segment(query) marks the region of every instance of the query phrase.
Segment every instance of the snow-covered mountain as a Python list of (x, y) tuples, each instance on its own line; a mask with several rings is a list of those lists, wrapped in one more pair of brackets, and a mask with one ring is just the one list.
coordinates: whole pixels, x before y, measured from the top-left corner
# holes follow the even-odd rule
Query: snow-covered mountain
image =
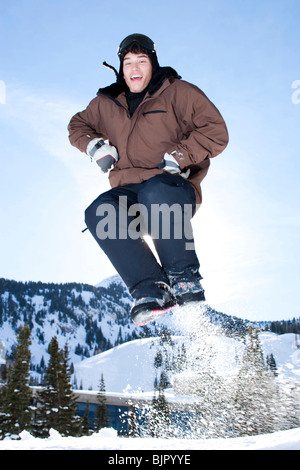
[(96, 286), (76, 283), (59, 284), (36, 282), (17, 282), (12, 280), (0, 279), (0, 339), (6, 350), (6, 357), (10, 356), (15, 343), (19, 326), (27, 322), (31, 330), (31, 351), (33, 365), (38, 371), (42, 357), (47, 364), (48, 358), (47, 348), (52, 337), (56, 336), (61, 348), (67, 341), (69, 348), (71, 362), (75, 363), (98, 352), (104, 351), (118, 344), (140, 337), (142, 330), (134, 326), (130, 320), (130, 307), (132, 300), (125, 286), (118, 277), (113, 277)]
[[(118, 275), (107, 279), (95, 286), (86, 284), (72, 283), (60, 284), (36, 282), (19, 282), (12, 280), (0, 279), (0, 339), (1, 349), (5, 348), (6, 355), (9, 359), (15, 344), (18, 328), (26, 322), (30, 327), (32, 344), (31, 349), (33, 369), (40, 372), (40, 364), (48, 362), (47, 348), (52, 337), (56, 336), (61, 348), (67, 342), (69, 347), (70, 355), (70, 361), (75, 364), (97, 353), (105, 351), (117, 345), (142, 337), (157, 336), (163, 324), (173, 328), (167, 317), (162, 323), (152, 324), (148, 327), (136, 327), (132, 322), (130, 316), (130, 307), (132, 303), (132, 299), (126, 287)], [(216, 322), (221, 322), (229, 329), (239, 329), (245, 327), (245, 321), (225, 315), (210, 309), (209, 313)]]

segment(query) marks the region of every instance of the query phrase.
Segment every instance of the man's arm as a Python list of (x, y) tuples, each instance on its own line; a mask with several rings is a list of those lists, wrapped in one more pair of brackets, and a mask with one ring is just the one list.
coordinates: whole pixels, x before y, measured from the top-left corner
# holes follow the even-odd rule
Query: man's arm
[(183, 85), (179, 101), (177, 101), (179, 115), (181, 120), (187, 123), (191, 130), (185, 137), (175, 148), (169, 149), (169, 153), (175, 158), (181, 168), (184, 168), (194, 164), (198, 164), (207, 158), (212, 158), (218, 155), (226, 148), (229, 139), (226, 125), (219, 111), (203, 92), (196, 87), (185, 82), (181, 82)]
[(91, 159), (95, 160), (100, 169), (103, 173), (107, 173), (118, 160), (118, 153), (116, 148), (110, 145), (108, 140), (104, 141), (105, 137), (95, 129), (96, 125), (94, 124), (97, 120), (100, 124), (100, 112), (97, 113), (97, 108), (98, 100), (94, 99), (84, 111), (80, 112), (73, 116), (68, 126), (69, 134), (69, 139), (72, 145), (74, 146), (91, 157)]
[[(87, 154), (87, 149), (88, 145), (93, 139), (97, 138), (105, 140), (106, 136), (100, 133), (96, 129), (95, 119), (97, 108), (97, 98), (94, 98), (88, 106), (84, 111), (79, 112), (72, 117), (68, 126), (69, 136), (70, 143), (81, 151)], [(99, 114), (97, 128), (100, 123), (100, 116)]]

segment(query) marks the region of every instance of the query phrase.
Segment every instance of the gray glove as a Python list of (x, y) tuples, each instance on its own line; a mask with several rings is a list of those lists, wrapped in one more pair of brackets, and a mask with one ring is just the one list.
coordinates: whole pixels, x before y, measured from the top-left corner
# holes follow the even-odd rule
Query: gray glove
[(162, 161), (159, 165), (158, 168), (163, 170), (168, 173), (175, 175), (179, 175), (186, 179), (189, 177), (190, 171), (188, 168), (185, 172), (181, 170), (181, 169), (175, 158), (174, 158), (172, 154), (165, 153)]
[(95, 138), (89, 142), (86, 153), (94, 160), (95, 160), (98, 165), (103, 173), (107, 173), (110, 168), (118, 161), (118, 153), (115, 147), (110, 145), (108, 139), (106, 142), (102, 139)]

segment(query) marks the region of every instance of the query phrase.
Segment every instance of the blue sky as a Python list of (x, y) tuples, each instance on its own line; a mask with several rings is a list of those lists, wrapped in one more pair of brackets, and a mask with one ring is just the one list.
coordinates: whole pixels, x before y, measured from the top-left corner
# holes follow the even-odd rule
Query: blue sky
[(68, 143), (67, 124), (74, 113), (85, 108), (98, 89), (114, 81), (114, 73), (102, 66), (103, 59), (118, 67), (117, 46), (126, 35), (136, 32), (147, 34), (156, 42), (160, 65), (172, 65), (183, 78), (201, 88), (220, 110), (229, 128), (230, 143), (224, 153), (213, 160), (209, 174), (203, 183), (204, 203), (194, 219), (195, 240), (208, 301), (213, 307), (244, 318), (263, 320), (299, 317), (300, 211), (299, 162), (300, 92), (291, 86), (300, 79), (300, 0), (202, 0), (137, 2), (107, 2), (92, 0), (0, 0), (0, 162), (1, 167), (0, 206), (0, 276), (12, 279), (57, 282), (77, 281), (95, 284), (115, 272), (90, 235), (80, 231), (84, 228), (83, 211), (95, 197), (109, 187), (107, 180), (89, 160)]

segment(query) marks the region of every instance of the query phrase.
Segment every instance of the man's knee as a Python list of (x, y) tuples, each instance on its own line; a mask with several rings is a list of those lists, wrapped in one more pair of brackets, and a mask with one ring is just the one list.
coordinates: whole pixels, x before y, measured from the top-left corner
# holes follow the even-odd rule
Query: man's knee
[(143, 183), (140, 190), (138, 195), (138, 199), (140, 203), (146, 206), (151, 206), (151, 204), (155, 204), (163, 202), (166, 196), (166, 185), (165, 178), (162, 178), (166, 175), (158, 175)]

